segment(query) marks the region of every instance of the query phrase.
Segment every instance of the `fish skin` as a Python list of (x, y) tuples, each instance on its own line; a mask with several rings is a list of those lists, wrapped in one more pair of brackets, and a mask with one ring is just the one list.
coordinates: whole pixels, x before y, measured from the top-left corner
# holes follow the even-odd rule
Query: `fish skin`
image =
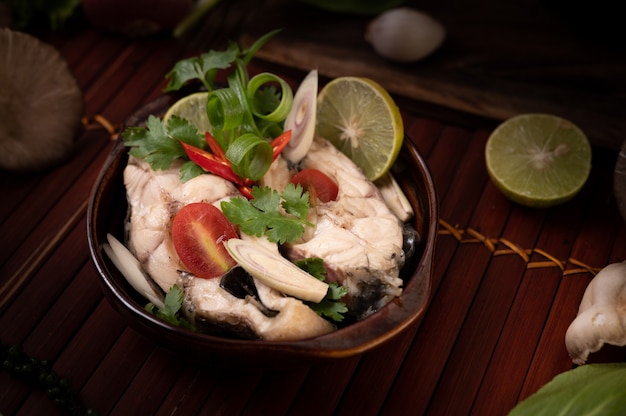
[(285, 296), (254, 278), (254, 282), (262, 302), (269, 308), (280, 312), (274, 317), (267, 317), (248, 297), (241, 299), (235, 297), (219, 287), (221, 279), (202, 279), (182, 273), (178, 285), (183, 288), (184, 295), (183, 302), (183, 312), (190, 320), (198, 325), (204, 325), (203, 330), (207, 332), (229, 333), (245, 339), (256, 339), (276, 341), (286, 341), (297, 340), (322, 335), (336, 330), (334, 325), (317, 315), (312, 309), (296, 298)]

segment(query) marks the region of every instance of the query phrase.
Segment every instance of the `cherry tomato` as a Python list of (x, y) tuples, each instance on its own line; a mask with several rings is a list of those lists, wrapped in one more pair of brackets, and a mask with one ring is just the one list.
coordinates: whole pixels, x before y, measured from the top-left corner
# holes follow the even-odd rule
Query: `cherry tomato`
[(309, 192), (310, 197), (319, 199), (322, 202), (327, 202), (336, 200), (338, 193), (338, 185), (328, 176), (324, 173), (316, 169), (303, 169), (291, 178), (290, 182), (294, 184), (300, 184), (305, 191)]
[(202, 278), (213, 278), (220, 277), (236, 264), (222, 243), (231, 238), (237, 238), (238, 235), (234, 227), (223, 213), (213, 205), (206, 203), (192, 203), (181, 208), (174, 218), (172, 225), (172, 238), (175, 249), (183, 264), (196, 276)]

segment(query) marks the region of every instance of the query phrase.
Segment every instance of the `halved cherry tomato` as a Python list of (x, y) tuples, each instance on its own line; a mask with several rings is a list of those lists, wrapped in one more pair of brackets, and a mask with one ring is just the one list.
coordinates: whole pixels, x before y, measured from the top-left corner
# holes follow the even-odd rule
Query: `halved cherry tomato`
[(175, 249), (183, 264), (196, 276), (202, 278), (213, 278), (220, 277), (236, 264), (222, 243), (228, 239), (238, 237), (236, 230), (224, 214), (216, 207), (208, 203), (192, 203), (181, 208), (174, 218), (172, 225), (172, 238)]
[(290, 182), (294, 184), (300, 184), (305, 191), (309, 192), (310, 197), (314, 199), (316, 198), (323, 202), (327, 202), (336, 200), (338, 193), (338, 185), (329, 176), (317, 169), (308, 168), (300, 171), (291, 178)]

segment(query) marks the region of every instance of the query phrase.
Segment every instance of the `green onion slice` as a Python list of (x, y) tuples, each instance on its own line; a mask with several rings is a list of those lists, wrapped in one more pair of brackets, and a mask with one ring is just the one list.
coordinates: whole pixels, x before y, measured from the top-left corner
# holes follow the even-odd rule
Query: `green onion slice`
[(244, 120), (245, 112), (244, 103), (241, 103), (235, 91), (230, 88), (223, 88), (212, 91), (209, 95), (207, 101), (207, 113), (210, 124), (214, 130), (232, 130), (241, 124)]
[[(280, 122), (286, 118), (293, 104), (293, 92), (290, 86), (281, 78), (271, 73), (261, 73), (250, 79), (247, 86), (246, 97), (251, 110), (254, 115), (260, 119), (272, 122)], [(281, 99), (277, 106), (270, 112), (266, 114), (256, 105), (256, 94), (264, 85), (270, 83), (279, 83), (281, 90)]]
[(245, 133), (230, 143), (226, 152), (226, 157), (231, 163), (232, 170), (239, 176), (253, 180), (258, 180), (262, 178), (269, 168), (273, 159), (273, 151), (269, 142), (256, 134), (250, 133)]

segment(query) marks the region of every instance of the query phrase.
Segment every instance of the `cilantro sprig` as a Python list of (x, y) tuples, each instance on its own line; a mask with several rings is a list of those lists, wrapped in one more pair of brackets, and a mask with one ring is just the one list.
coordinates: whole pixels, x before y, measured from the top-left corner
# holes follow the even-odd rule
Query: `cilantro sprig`
[(259, 237), (265, 235), (269, 240), (280, 244), (297, 239), (303, 235), (306, 226), (312, 225), (306, 219), (309, 208), (309, 196), (300, 185), (288, 184), (285, 190), (281, 193), (269, 187), (254, 186), (251, 191), (253, 199), (236, 198), (221, 202), (221, 209), (230, 222), (238, 226), (242, 232)]
[(182, 306), (183, 294), (181, 290), (177, 285), (173, 285), (165, 297), (164, 305), (161, 309), (152, 303), (149, 303), (143, 308), (147, 311), (159, 318), (173, 325), (191, 330), (195, 330), (194, 325), (180, 315), (180, 310)]
[(198, 165), (190, 161), (184, 149), (180, 143), (181, 141), (196, 147), (202, 148), (206, 146), (204, 136), (200, 135), (195, 127), (186, 120), (174, 115), (168, 120), (167, 125), (163, 120), (151, 114), (146, 121), (146, 127), (129, 127), (123, 131), (122, 137), (126, 146), (131, 148), (129, 154), (140, 159), (144, 159), (155, 170), (167, 170), (176, 159), (186, 160), (180, 171), (181, 180), (184, 182), (205, 172)]
[[(329, 288), (326, 296), (320, 303), (308, 302), (305, 303), (319, 315), (333, 320), (340, 323), (344, 318), (344, 314), (348, 312), (347, 305), (340, 300), (348, 293), (346, 288), (334, 282), (328, 282)], [(294, 263), (299, 267), (318, 279), (322, 281), (326, 281), (326, 271), (322, 258), (306, 258), (308, 259), (298, 260)]]

